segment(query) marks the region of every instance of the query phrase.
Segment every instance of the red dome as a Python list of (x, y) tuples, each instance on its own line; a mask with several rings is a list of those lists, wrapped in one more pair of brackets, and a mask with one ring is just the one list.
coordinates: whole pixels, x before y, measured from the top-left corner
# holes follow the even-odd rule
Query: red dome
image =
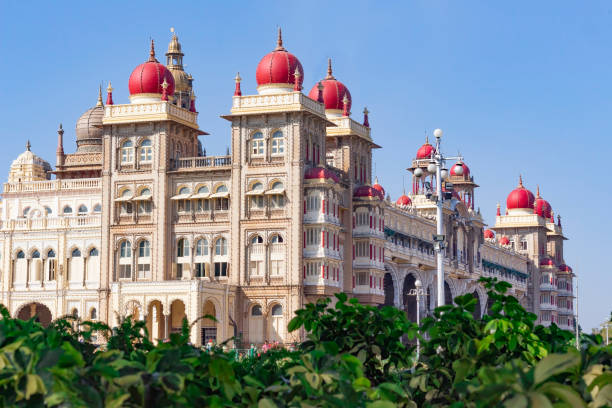
[(354, 197), (364, 197), (379, 198), (380, 200), (384, 200), (384, 197), (380, 191), (370, 186), (365, 185), (358, 187), (354, 192)]
[(535, 205), (535, 211), (539, 216), (543, 217), (547, 220), (551, 218), (552, 212), (552, 208), (550, 204), (540, 196), (539, 191), (539, 187), (538, 187), (536, 196)]
[(371, 187), (379, 191), (384, 198), (385, 195), (385, 191), (383, 187), (378, 183), (378, 179), (376, 177), (375, 180), (375, 184)]
[[(323, 99), (326, 110), (344, 110), (344, 104), (343, 99), (346, 94), (348, 101), (347, 111), (350, 112), (352, 102), (352, 98), (349, 90), (343, 83), (335, 79), (335, 78), (332, 74), (331, 59), (328, 60), (328, 74), (324, 80), (320, 81), (323, 87)], [(318, 83), (312, 87), (309, 93), (309, 97), (314, 100), (318, 100)]]
[(397, 205), (401, 207), (404, 207), (412, 205), (411, 200), (407, 195), (403, 194), (404, 195), (400, 196), (396, 202), (396, 206)]
[(572, 268), (565, 264), (563, 264), (559, 266), (559, 269), (562, 271), (567, 272), (571, 272), (573, 271)]
[[(463, 171), (463, 175), (462, 173), (461, 177), (469, 177), (470, 175), (470, 170), (468, 166), (465, 163), (461, 162), (462, 163)], [(457, 176), (459, 175), (455, 174), (455, 170), (457, 167), (457, 163), (456, 163), (451, 167), (450, 171), (450, 175), (453, 176)]]
[(488, 229), (484, 231), (484, 238), (487, 239), (493, 239), (495, 236), (494, 232), (492, 230)]
[(555, 265), (554, 261), (550, 258), (546, 257), (547, 258), (542, 258), (540, 261), (540, 265), (543, 266), (555, 266)]
[(499, 241), (500, 244), (503, 245), (508, 245), (510, 244), (510, 240), (506, 236), (502, 236)]
[(523, 187), (522, 178), (520, 178), (518, 187), (509, 194), (507, 198), (506, 203), (507, 209), (533, 209), (534, 207), (535, 198), (532, 192)]
[(175, 82), (173, 77), (169, 70), (162, 64), (157, 61), (155, 57), (154, 44), (152, 40), (151, 45), (150, 56), (148, 61), (137, 66), (132, 72), (129, 79), (129, 91), (130, 95), (145, 94), (162, 94), (163, 90), (162, 82), (166, 81), (167, 87), (166, 91), (167, 95), (173, 95), (175, 88)]
[(338, 176), (332, 171), (322, 167), (314, 167), (307, 170), (304, 177), (306, 179), (331, 179), (336, 182), (340, 182)]
[(427, 141), (425, 144), (421, 146), (417, 152), (416, 157), (416, 159), (425, 159), (430, 158), (433, 151), (434, 151), (434, 147), (430, 144)]
[(282, 44), (282, 38), (280, 28), (279, 35), (276, 49), (262, 58), (257, 67), (256, 74), (256, 79), (258, 86), (273, 84), (286, 84), (295, 85), (295, 72), (297, 68), (300, 74), (299, 81), (300, 88), (304, 78), (304, 73), (302, 65), (298, 59), (284, 48)]

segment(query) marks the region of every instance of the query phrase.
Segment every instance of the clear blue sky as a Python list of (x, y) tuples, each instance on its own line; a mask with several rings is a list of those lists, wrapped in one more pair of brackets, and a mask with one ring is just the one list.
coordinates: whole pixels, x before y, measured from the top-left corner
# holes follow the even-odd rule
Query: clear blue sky
[(72, 151), (76, 119), (96, 101), (98, 83), (113, 81), (115, 103), (128, 103), (127, 81), (132, 69), (147, 58), (149, 37), (157, 40), (159, 57), (165, 50), (170, 39), (169, 27), (175, 27), (184, 48), (186, 69), (194, 76), (200, 127), (212, 134), (202, 139), (209, 154), (223, 154), (229, 142), (229, 124), (218, 116), (229, 112), (236, 71), (241, 71), (243, 93), (255, 93), (255, 68), (260, 58), (274, 48), (277, 26), (283, 27), (285, 46), (301, 60), (305, 70), (305, 92), (325, 74), (327, 57), (334, 57), (334, 75), (348, 86), (353, 96), (353, 115), (360, 119), (363, 106), (369, 107), (374, 140), (384, 148), (375, 153), (376, 171), (382, 184), (394, 199), (401, 193), (405, 170), (426, 134), (438, 126), (445, 131), (444, 146), (446, 153), (462, 152), (480, 188), (475, 195), (487, 221), (493, 224), (495, 208), (517, 184), (518, 174), (535, 193), (536, 184), (562, 220), (567, 237), (565, 259), (580, 277), (580, 319), (585, 330), (602, 322), (612, 311), (612, 271), (606, 253), (612, 252), (610, 210), (611, 189), (609, 182), (612, 128), (612, 3), (603, 1), (575, 2), (553, 1), (477, 2), (473, 1), (335, 2), (330, 1), (150, 2), (0, 2), (0, 111), (3, 137), (0, 155), (5, 171), (30, 138), (34, 151), (54, 164), (58, 123), (64, 123), (66, 151)]

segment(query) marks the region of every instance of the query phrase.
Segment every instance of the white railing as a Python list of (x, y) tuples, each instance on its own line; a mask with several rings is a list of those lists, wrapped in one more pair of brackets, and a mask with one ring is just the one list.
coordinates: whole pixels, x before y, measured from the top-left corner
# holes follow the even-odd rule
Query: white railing
[(209, 157), (195, 157), (174, 159), (173, 161), (172, 168), (178, 170), (183, 169), (187, 169), (216, 167), (231, 166), (231, 156), (211, 156)]
[(285, 110), (298, 110), (303, 107), (311, 111), (319, 114), (323, 116), (325, 112), (323, 104), (316, 102), (300, 92), (289, 92), (285, 93), (264, 95), (256, 95), (234, 96), (231, 111), (233, 113), (241, 113), (251, 111), (257, 111), (263, 108), (277, 108)]
[(48, 218), (26, 219), (19, 219), (3, 221), (0, 228), (5, 231), (10, 230), (26, 231), (31, 230), (42, 230), (61, 229), (89, 227), (101, 227), (101, 215), (89, 215), (87, 216), (57, 217)]
[(136, 116), (152, 116), (164, 114), (172, 116), (192, 124), (197, 124), (197, 113), (184, 109), (165, 101), (158, 101), (160, 102), (139, 103), (116, 105), (107, 105), (105, 108), (104, 121), (115, 122), (119, 122), (123, 119), (129, 120)]
[(75, 179), (39, 181), (15, 183), (4, 183), (4, 193), (25, 192), (38, 192), (49, 191), (72, 190), (82, 190), (101, 189), (102, 181), (98, 178), (93, 178), (89, 179)]

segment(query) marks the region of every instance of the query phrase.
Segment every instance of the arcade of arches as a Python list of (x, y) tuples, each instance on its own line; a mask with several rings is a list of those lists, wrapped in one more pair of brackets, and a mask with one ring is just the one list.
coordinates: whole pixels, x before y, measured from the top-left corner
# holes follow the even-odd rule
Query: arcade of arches
[(33, 317), (34, 317), (36, 321), (40, 323), (45, 327), (49, 325), (52, 320), (52, 316), (50, 311), (45, 305), (35, 302), (24, 305), (18, 312), (17, 317), (22, 320), (28, 320)]

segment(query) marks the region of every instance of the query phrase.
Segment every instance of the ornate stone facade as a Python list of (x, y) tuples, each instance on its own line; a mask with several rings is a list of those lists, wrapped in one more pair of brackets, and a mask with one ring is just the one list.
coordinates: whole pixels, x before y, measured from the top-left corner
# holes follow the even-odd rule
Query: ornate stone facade
[[(162, 339), (179, 330), (184, 316), (193, 323), (191, 336), (194, 344), (236, 336), (244, 344), (275, 340), (286, 342), (298, 340), (303, 333), (287, 333), (286, 326), (296, 310), (311, 301), (343, 291), (371, 305), (391, 304), (405, 309), (411, 318), (416, 318), (416, 300), (408, 295), (418, 278), (426, 291), (420, 308), (426, 315), (436, 306), (435, 258), (432, 236), (435, 232), (435, 203), (427, 192), (427, 178), (414, 178), (413, 192), (392, 203), (378, 183), (372, 183), (372, 149), (379, 148), (372, 139), (366, 112), (363, 124), (350, 117), (348, 92), (343, 96), (344, 110), (326, 109), (321, 90), (316, 100), (301, 93), (301, 63), (291, 74), (280, 72), (273, 64), (261, 72), (260, 95), (242, 95), (238, 76), (230, 113), (223, 117), (230, 123), (231, 149), (228, 156), (206, 157), (198, 137), (207, 133), (199, 129), (192, 87), (193, 78), (182, 71), (182, 48), (174, 34), (167, 55), (171, 76), (163, 76), (163, 83), (138, 83), (140, 89), (162, 89), (161, 94), (132, 92), (130, 104), (113, 105), (110, 85), (106, 106), (99, 102), (77, 122), (77, 154), (64, 154), (63, 129), (59, 129), (55, 170), (28, 149), (14, 162), (2, 195), (0, 300), (17, 317), (37, 316), (44, 323), (68, 313), (113, 324), (127, 314), (146, 321), (152, 339)], [(535, 214), (497, 218), (495, 229), (518, 242), (524, 237), (532, 242), (523, 249), (500, 244), (493, 238), (483, 238), (484, 221), (474, 206), (473, 176), (458, 177), (451, 170), (450, 179), (458, 189), (444, 207), (444, 222), (448, 246), (445, 253), (447, 300), (464, 293), (475, 293), (479, 299), (477, 314), (486, 313), (487, 295), (477, 281), (480, 276), (494, 276), (512, 283), (512, 291), (526, 307), (539, 314), (543, 272), (552, 266), (540, 264), (546, 253), (555, 258), (554, 274), (559, 280), (562, 249), (561, 227)], [(278, 60), (286, 53), (279, 36), (279, 45), (267, 62)], [(141, 70), (158, 68), (153, 48), (148, 65)], [(176, 81), (175, 95), (167, 95), (168, 79)], [(287, 78), (286, 84), (265, 79), (269, 69), (271, 78)], [(562, 294), (571, 300), (571, 284)], [(326, 83), (334, 85), (330, 67)], [(198, 317), (212, 314), (217, 321)], [(563, 275), (571, 281), (571, 269)]]

